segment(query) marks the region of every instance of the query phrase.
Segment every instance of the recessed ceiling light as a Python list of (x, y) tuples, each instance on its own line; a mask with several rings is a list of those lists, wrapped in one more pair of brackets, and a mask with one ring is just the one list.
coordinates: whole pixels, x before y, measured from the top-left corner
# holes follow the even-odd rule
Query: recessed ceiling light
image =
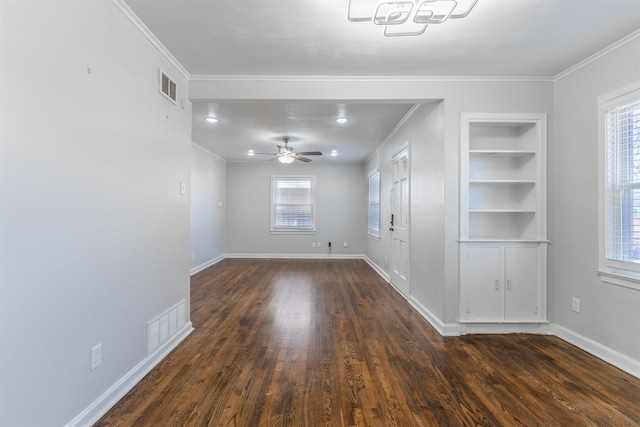
[(335, 119), (336, 122), (340, 124), (343, 124), (349, 121), (350, 120), (346, 117), (339, 117)]
[(209, 116), (205, 118), (205, 122), (206, 121), (209, 123), (218, 123), (219, 121), (219, 119), (215, 117), (211, 116)]
[(247, 155), (252, 156), (256, 155), (255, 154), (254, 150), (253, 149), (249, 149), (251, 150), (248, 150)]
[(334, 157), (338, 155), (337, 150), (336, 151), (335, 149), (331, 151), (331, 156), (335, 156)]

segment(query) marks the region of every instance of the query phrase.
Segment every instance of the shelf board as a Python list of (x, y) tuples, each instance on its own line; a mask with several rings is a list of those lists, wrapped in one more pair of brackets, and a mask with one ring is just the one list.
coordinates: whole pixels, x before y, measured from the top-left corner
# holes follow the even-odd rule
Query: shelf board
[(530, 150), (499, 150), (473, 149), (469, 151), (469, 156), (508, 156), (512, 157), (523, 156), (535, 156), (537, 152)]
[(529, 213), (536, 214), (535, 210), (527, 209), (469, 209), (468, 212), (471, 213)]
[(472, 180), (468, 180), (470, 184), (536, 184), (536, 182), (532, 180), (527, 180), (505, 179), (500, 180), (496, 179), (483, 179), (481, 180), (476, 179)]
[(528, 238), (512, 238), (490, 237), (478, 237), (474, 238), (470, 238), (457, 240), (461, 243), (484, 243), (482, 242), (498, 243), (502, 242), (507, 243), (549, 243), (549, 240), (544, 239)]

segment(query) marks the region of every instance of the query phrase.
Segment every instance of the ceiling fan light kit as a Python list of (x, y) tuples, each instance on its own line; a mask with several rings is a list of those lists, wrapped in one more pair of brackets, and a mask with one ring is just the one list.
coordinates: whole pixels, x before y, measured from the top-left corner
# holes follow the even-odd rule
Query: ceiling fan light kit
[(423, 34), (429, 24), (441, 24), (451, 19), (459, 19), (467, 16), (478, 0), (385, 0), (376, 2), (371, 0), (349, 0), (347, 17), (350, 22), (369, 22), (384, 27), (383, 33), (386, 37), (415, 36)]
[(285, 164), (289, 164), (293, 162), (294, 161), (294, 157), (286, 153), (285, 154), (278, 157), (278, 161), (281, 163)]
[[(296, 160), (304, 162), (311, 162), (311, 159), (304, 157), (305, 156), (322, 155), (322, 152), (318, 151), (302, 152), (296, 152), (293, 147), (288, 146), (289, 138), (287, 135), (282, 138), (284, 145), (277, 145), (278, 151), (277, 153), (255, 153), (253, 150), (249, 150), (248, 155), (262, 154), (266, 155), (270, 155), (277, 156), (273, 158), (277, 158), (280, 163), (285, 164), (289, 164)], [(251, 151), (254, 154), (250, 154)]]

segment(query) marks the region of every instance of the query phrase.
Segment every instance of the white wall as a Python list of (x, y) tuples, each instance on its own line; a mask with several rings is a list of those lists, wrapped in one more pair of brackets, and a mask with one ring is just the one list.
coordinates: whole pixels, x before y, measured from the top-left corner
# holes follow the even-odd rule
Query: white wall
[(191, 149), (191, 270), (192, 274), (221, 259), (225, 253), (226, 201), (226, 161), (216, 155), (211, 153), (194, 142)]
[(444, 219), (444, 107), (443, 102), (422, 103), (407, 116), (394, 132), (368, 161), (367, 171), (374, 170), (379, 164), (381, 172), (381, 231), (379, 240), (368, 238), (366, 255), (384, 271), (390, 272), (391, 234), (389, 227), (391, 208), (392, 169), (391, 165), (392, 157), (408, 143), (409, 149), (411, 200), (410, 252), (411, 256), (410, 285), (410, 295), (405, 295), (439, 318), (444, 318), (445, 305), (444, 294), (444, 244), (445, 240)]
[[(640, 362), (640, 291), (601, 282), (596, 273), (598, 266), (598, 136), (597, 97), (640, 79), (640, 39), (636, 39), (555, 82), (555, 124), (554, 129), (555, 143), (550, 153), (550, 185), (549, 192), (552, 223), (550, 229), (550, 257), (553, 262), (550, 279), (555, 289), (555, 322), (562, 327), (621, 353)], [(581, 314), (572, 312), (572, 297), (581, 298)]]
[[(226, 252), (234, 256), (264, 255), (325, 256), (328, 252), (328, 241), (333, 242), (333, 253), (335, 257), (364, 253), (364, 244), (367, 231), (367, 211), (368, 183), (362, 164), (330, 164), (317, 162), (307, 163), (295, 162), (289, 165), (284, 165), (277, 162), (229, 162), (227, 166), (227, 227)], [(274, 235), (270, 233), (270, 212), (271, 174), (276, 175), (314, 175), (316, 179), (316, 235)], [(311, 248), (314, 241), (322, 243), (322, 247)], [(343, 247), (344, 241), (348, 242), (348, 248)]]
[[(179, 97), (186, 96), (187, 83), (111, 1), (3, 1), (1, 19), (2, 60), (1, 139), (1, 261), (0, 340), (0, 426), (58, 426), (69, 422), (146, 357), (146, 322), (182, 299), (189, 299), (189, 197), (180, 195), (180, 182), (189, 183), (191, 106), (181, 109), (158, 94), (158, 70), (160, 66), (177, 81)], [(91, 347), (102, 342), (102, 365), (90, 372)]]

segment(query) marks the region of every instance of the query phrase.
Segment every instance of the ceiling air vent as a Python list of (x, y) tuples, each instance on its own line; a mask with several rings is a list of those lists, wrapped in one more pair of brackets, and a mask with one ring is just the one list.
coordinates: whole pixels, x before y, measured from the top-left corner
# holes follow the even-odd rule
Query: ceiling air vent
[(160, 93), (164, 95), (168, 99), (175, 104), (177, 104), (177, 87), (176, 82), (169, 77), (164, 71), (160, 69)]

